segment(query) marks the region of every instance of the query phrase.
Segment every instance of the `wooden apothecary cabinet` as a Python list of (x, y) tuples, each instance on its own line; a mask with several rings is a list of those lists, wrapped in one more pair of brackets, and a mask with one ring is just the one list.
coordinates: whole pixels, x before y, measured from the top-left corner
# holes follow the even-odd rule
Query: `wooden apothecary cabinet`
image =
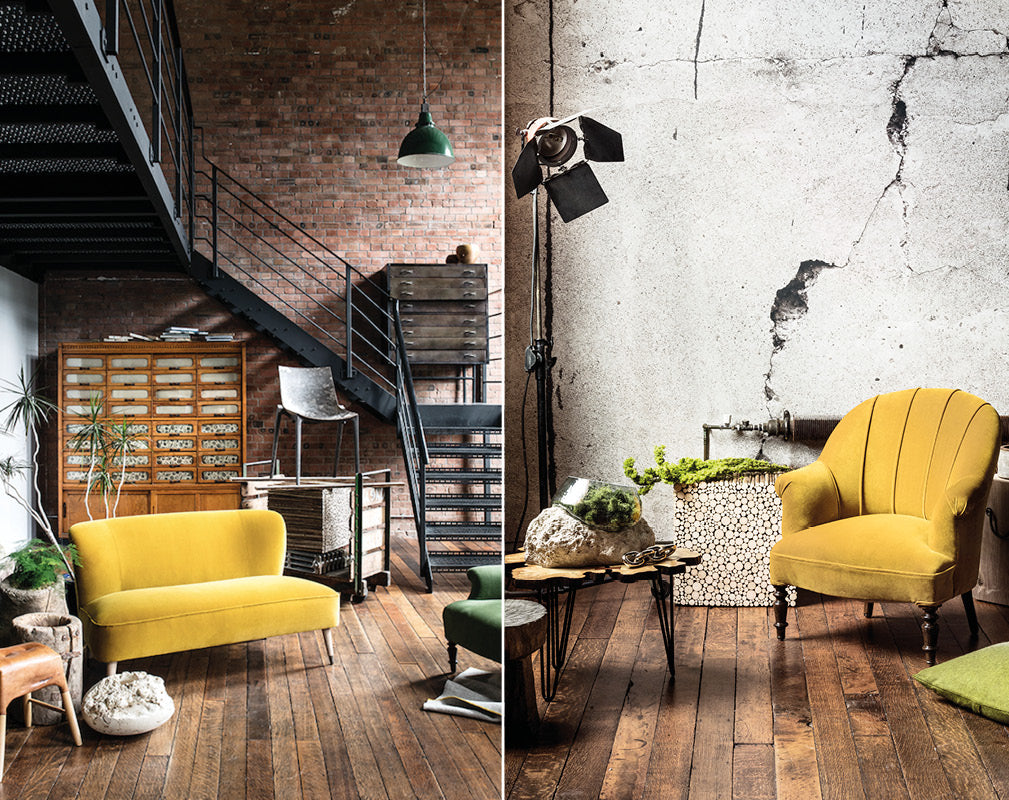
[[(129, 343), (65, 343), (59, 347), (60, 465), (60, 530), (65, 533), (73, 523), (88, 519), (85, 500), (89, 457), (86, 453), (74, 452), (67, 446), (82, 423), (92, 395), (101, 398), (104, 417), (116, 423), (127, 422), (135, 444), (126, 458), (126, 477), (116, 515), (239, 508), (241, 486), (231, 480), (240, 476), (245, 458), (245, 347), (239, 343), (175, 343), (133, 342)], [(93, 518), (105, 517), (102, 495), (93, 490), (89, 502)]]

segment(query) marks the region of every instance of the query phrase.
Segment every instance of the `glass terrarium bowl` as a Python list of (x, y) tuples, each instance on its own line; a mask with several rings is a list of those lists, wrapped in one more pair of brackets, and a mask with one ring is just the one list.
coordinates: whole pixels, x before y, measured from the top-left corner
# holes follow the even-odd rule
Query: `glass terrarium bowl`
[(558, 506), (588, 526), (610, 532), (617, 532), (629, 527), (638, 521), (641, 515), (641, 500), (635, 487), (616, 484), (586, 478), (568, 477), (553, 499), (553, 505)]

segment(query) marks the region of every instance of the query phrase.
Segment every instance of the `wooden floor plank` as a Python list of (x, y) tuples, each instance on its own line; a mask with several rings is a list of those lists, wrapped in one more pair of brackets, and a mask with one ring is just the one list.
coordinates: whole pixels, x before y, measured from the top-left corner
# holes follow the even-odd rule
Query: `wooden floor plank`
[(855, 746), (850, 727), (844, 694), (839, 675), (833, 646), (830, 639), (822, 602), (817, 602), (795, 608), (798, 627), (802, 634), (801, 640), (808, 698), (821, 780), (821, 795), (828, 800), (860, 800), (864, 797)]
[(732, 799), (737, 800), (776, 800), (775, 772), (773, 745), (765, 744), (737, 743), (734, 748), (732, 759)]
[(693, 755), (690, 773), (690, 795), (694, 797), (730, 797), (732, 793), (732, 768), (736, 673), (737, 610), (733, 608), (714, 608), (709, 611), (704, 647), (704, 666), (699, 690)]
[[(793, 620), (786, 632), (786, 640), (772, 641), (770, 650), (775, 769), (775, 778), (779, 800), (814, 800), (821, 797), (821, 784), (816, 755), (816, 747), (812, 729), (812, 714), (810, 709), (802, 654), (801, 629), (796, 622), (793, 610), (790, 614)], [(809, 602), (804, 597), (798, 602)]]
[(639, 798), (643, 796), (648, 774), (648, 768), (659, 708), (656, 698), (660, 697), (668, 678), (663, 641), (659, 630), (644, 631), (633, 666), (628, 689), (621, 712), (606, 771), (599, 794), (600, 800), (627, 797)]
[[(768, 650), (768, 613), (765, 607), (739, 608), (737, 616), (737, 659), (734, 738), (735, 743), (771, 744), (773, 740), (773, 726), (770, 697), (770, 664)], [(765, 752), (748, 750), (744, 752)]]
[(699, 691), (703, 660), (704, 643), (709, 610), (702, 607), (684, 607), (675, 609), (675, 682), (666, 684), (657, 699), (659, 707), (649, 760), (649, 768), (644, 796), (645, 800), (673, 800), (687, 797), (696, 725)]

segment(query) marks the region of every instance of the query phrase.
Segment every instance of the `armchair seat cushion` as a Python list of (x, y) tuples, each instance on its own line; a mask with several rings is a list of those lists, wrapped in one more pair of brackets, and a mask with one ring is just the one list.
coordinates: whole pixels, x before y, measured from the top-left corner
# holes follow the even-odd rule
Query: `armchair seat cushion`
[(458, 601), (447, 606), (443, 611), (443, 620), (445, 636), (448, 641), (460, 643), (468, 650), (489, 659), (501, 662), (502, 599), (479, 599)]
[(243, 640), (252, 640), (301, 631), (324, 629), (338, 625), (338, 613), (332, 590), (320, 584), (292, 577), (263, 575), (207, 582), (142, 588), (110, 593), (88, 603), (79, 610), (88, 640), (100, 661), (115, 661), (125, 652), (136, 657), (219, 645), (226, 632), (233, 632)]
[(771, 550), (770, 575), (772, 584), (797, 586), (836, 596), (867, 600), (898, 601), (931, 604), (943, 602), (956, 593), (953, 584), (955, 564), (949, 557), (931, 549), (927, 543), (931, 522), (922, 518), (897, 514), (870, 514), (837, 520), (811, 527), (783, 537)]

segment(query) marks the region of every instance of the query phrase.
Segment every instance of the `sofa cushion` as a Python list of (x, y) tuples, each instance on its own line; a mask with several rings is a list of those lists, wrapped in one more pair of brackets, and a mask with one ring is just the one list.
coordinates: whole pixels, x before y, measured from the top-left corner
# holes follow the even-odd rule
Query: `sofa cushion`
[(786, 535), (771, 548), (770, 575), (772, 584), (808, 588), (828, 595), (862, 599), (931, 603), (944, 601), (954, 594), (952, 586), (954, 561), (931, 549), (927, 543), (931, 523), (923, 518), (893, 514), (873, 514), (841, 519)]
[(264, 575), (207, 582), (128, 590), (108, 594), (93, 600), (79, 610), (86, 636), (95, 658), (107, 662), (258, 639), (277, 635), (335, 627), (339, 620), (339, 596), (330, 588), (308, 580), (286, 576)]

